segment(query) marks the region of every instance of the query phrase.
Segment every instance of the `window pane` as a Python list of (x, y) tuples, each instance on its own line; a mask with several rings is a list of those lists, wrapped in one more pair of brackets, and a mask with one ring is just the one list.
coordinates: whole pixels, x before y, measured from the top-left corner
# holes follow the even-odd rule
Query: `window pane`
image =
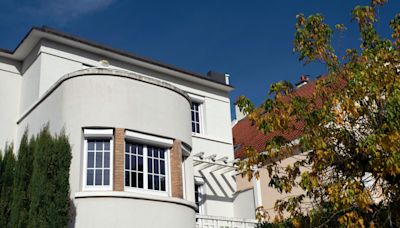
[(155, 157), (159, 157), (159, 149), (158, 148), (154, 148), (153, 153), (154, 158)]
[(143, 188), (143, 181), (144, 183), (143, 178), (143, 173), (138, 173), (138, 186), (139, 188)]
[(152, 175), (148, 175), (148, 189), (153, 189), (153, 179)]
[(132, 168), (130, 169), (135, 170), (136, 170), (136, 156), (131, 155), (131, 166)]
[(143, 146), (142, 145), (138, 145), (138, 153), (139, 155), (143, 155)]
[(130, 168), (130, 161), (129, 157), (131, 157), (127, 154), (125, 154), (125, 169), (129, 170)]
[(104, 168), (110, 168), (110, 154), (109, 152), (105, 152), (104, 155)]
[(139, 156), (138, 159), (138, 171), (143, 171), (143, 157)]
[(199, 133), (200, 133), (200, 127), (198, 123), (196, 125), (196, 132)]
[(88, 168), (93, 168), (94, 166), (94, 153), (92, 152), (88, 152), (87, 165)]
[(125, 145), (125, 152), (129, 153), (130, 151), (130, 145), (131, 144), (127, 143)]
[(160, 158), (164, 158), (165, 156), (165, 150), (160, 150)]
[(109, 169), (105, 169), (104, 172), (104, 184), (102, 185), (109, 185), (110, 183), (110, 171)]
[(154, 162), (154, 173), (157, 174), (159, 173), (159, 169), (157, 168), (159, 168), (158, 164), (158, 160), (155, 159)]
[(94, 178), (94, 174), (93, 170), (87, 170), (87, 183), (85, 184), (89, 185), (93, 185)]
[(99, 150), (103, 150), (103, 141), (96, 141), (96, 150), (98, 151)]
[(110, 141), (105, 141), (104, 144), (104, 150), (110, 150)]
[(100, 152), (97, 152), (96, 155), (96, 168), (101, 168), (102, 166), (102, 155), (104, 155)]
[(100, 169), (96, 169), (95, 174), (95, 185), (102, 185), (102, 170)]
[(130, 152), (134, 154), (136, 154), (136, 149), (137, 149), (135, 144), (131, 144)]
[(164, 191), (166, 190), (165, 181), (165, 177), (163, 176), (160, 177), (161, 183), (161, 190)]
[(148, 147), (147, 149), (148, 153), (148, 156), (153, 156), (153, 148), (152, 147)]
[(159, 190), (159, 176), (155, 175), (154, 178), (154, 190)]
[(199, 122), (199, 112), (196, 112), (195, 114), (195, 118), (196, 122)]
[(94, 150), (94, 142), (95, 141), (91, 140), (86, 141), (88, 142), (88, 150)]
[(152, 159), (150, 158), (148, 158), (148, 163), (147, 161), (148, 165), (148, 172), (151, 173), (152, 173)]
[(132, 172), (131, 175), (131, 187), (137, 187), (136, 180), (136, 176), (137, 176), (136, 172)]
[(129, 186), (128, 187), (130, 186), (130, 181), (129, 183), (130, 179), (130, 172), (129, 171), (125, 171), (125, 186)]
[(165, 161), (164, 160), (160, 160), (160, 172), (161, 174), (165, 174)]

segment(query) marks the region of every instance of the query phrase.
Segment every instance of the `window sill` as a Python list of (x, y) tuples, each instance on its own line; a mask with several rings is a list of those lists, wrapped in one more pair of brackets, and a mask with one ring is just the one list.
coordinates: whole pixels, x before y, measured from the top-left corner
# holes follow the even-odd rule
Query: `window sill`
[(75, 193), (74, 198), (76, 199), (87, 198), (102, 197), (119, 198), (136, 199), (147, 200), (163, 202), (179, 204), (185, 206), (189, 207), (193, 209), (196, 209), (197, 205), (193, 202), (187, 201), (187, 200), (174, 197), (170, 197), (154, 195), (136, 193), (132, 192), (107, 191), (106, 191), (93, 191), (89, 192), (79, 192)]

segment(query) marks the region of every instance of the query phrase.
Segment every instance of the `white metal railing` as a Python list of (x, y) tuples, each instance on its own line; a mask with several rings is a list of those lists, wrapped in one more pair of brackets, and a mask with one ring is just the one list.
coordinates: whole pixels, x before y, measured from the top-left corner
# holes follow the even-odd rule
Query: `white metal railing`
[(222, 217), (203, 215), (196, 215), (196, 228), (255, 228), (257, 223), (257, 221), (253, 219), (230, 218), (226, 217)]

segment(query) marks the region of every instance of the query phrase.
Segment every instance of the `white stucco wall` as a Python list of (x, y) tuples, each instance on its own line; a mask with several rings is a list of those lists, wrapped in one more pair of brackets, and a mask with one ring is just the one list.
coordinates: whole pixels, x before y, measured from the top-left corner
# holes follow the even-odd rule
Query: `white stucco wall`
[(194, 210), (186, 206), (178, 204), (165, 202), (145, 200), (125, 198), (82, 198), (76, 200), (76, 215), (75, 228), (102, 227), (129, 228), (127, 227), (150, 228), (195, 228)]
[(255, 189), (251, 188), (238, 192), (236, 195), (234, 202), (234, 211), (235, 217), (243, 218), (248, 219), (255, 219), (255, 210), (256, 210), (254, 202), (255, 202), (254, 194), (254, 190)]
[[(58, 133), (64, 128), (69, 137), (72, 148), (72, 158), (70, 172), (71, 198), (82, 191), (83, 157), (83, 148), (82, 127), (98, 127), (123, 128), (180, 140), (191, 146), (190, 115), (189, 100), (181, 94), (171, 89), (142, 81), (137, 78), (130, 78), (131, 74), (100, 69), (102, 74), (83, 75), (89, 71), (93, 73), (95, 68), (78, 73), (73, 73), (55, 87), (29, 112), (20, 121), (18, 128), (18, 138), (21, 138), (24, 128), (29, 127), (30, 134), (36, 134), (46, 123), (50, 123), (50, 129), (52, 133)], [(133, 220), (140, 227), (194, 227), (194, 211), (193, 206), (181, 205), (169, 202), (112, 197), (104, 198), (90, 198), (74, 199), (74, 206), (76, 210), (76, 227), (108, 227), (112, 224), (118, 227), (129, 227)], [(193, 166), (186, 166), (186, 183), (193, 183)], [(188, 186), (188, 197), (193, 200), (193, 187)], [(157, 221), (146, 219), (156, 215)], [(109, 211), (113, 212), (111, 217)]]
[(0, 117), (0, 150), (3, 151), (6, 142), (13, 143), (15, 138), (16, 130), (16, 118), (18, 115), (19, 106), (20, 90), (21, 77), (18, 70), (19, 66), (19, 63), (12, 61), (6, 59), (0, 58), (0, 110), (1, 108)]
[(38, 132), (46, 123), (50, 123), (50, 129), (56, 134), (64, 127), (69, 137), (73, 152), (73, 160), (71, 166), (71, 193), (80, 191), (80, 187), (82, 171), (82, 127), (98, 127), (123, 128), (174, 139), (179, 139), (191, 146), (190, 117), (190, 109), (188, 100), (181, 95), (171, 90), (161, 87), (128, 78), (118, 76), (96, 75), (86, 75), (71, 78), (65, 81), (24, 118), (18, 126), (18, 139), (21, 138), (24, 129), (28, 126), (32, 134)]
[(41, 66), (40, 79), (39, 96), (43, 94), (59, 79), (63, 76), (69, 73), (82, 69), (82, 64), (78, 62), (63, 58), (59, 56), (52, 55), (42, 52), (41, 57)]
[(21, 114), (27, 110), (34, 102), (36, 102), (39, 96), (40, 79), (41, 63), (41, 54), (37, 55), (37, 53), (33, 51), (28, 58), (24, 61), (23, 66), (23, 73), (21, 81), (21, 95), (20, 93), (21, 98), (19, 108)]

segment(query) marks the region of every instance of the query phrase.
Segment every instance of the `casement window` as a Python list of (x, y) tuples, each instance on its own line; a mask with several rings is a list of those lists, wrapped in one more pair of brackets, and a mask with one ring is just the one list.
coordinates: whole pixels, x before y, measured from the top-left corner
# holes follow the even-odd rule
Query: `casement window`
[(113, 162), (113, 129), (84, 129), (84, 165), (83, 186), (84, 190), (112, 190)]
[(192, 128), (192, 132), (195, 133), (202, 133), (200, 127), (201, 127), (200, 114), (200, 110), (201, 106), (200, 103), (192, 102), (191, 108), (191, 112)]
[(204, 98), (194, 95), (189, 94), (189, 98), (190, 97), (192, 101), (191, 108), (191, 119), (192, 133), (197, 134), (202, 134), (204, 133), (203, 122), (203, 108)]
[(153, 136), (150, 136), (134, 132), (128, 131), (126, 132), (125, 153), (125, 190), (132, 191), (144, 191), (162, 195), (168, 195), (169, 189), (169, 149), (172, 145), (172, 140), (165, 139)]
[(195, 194), (195, 202), (197, 207), (196, 212), (196, 213), (201, 214), (203, 214), (203, 201), (204, 203), (203, 194), (203, 184), (197, 183), (195, 183), (195, 188), (194, 186)]

